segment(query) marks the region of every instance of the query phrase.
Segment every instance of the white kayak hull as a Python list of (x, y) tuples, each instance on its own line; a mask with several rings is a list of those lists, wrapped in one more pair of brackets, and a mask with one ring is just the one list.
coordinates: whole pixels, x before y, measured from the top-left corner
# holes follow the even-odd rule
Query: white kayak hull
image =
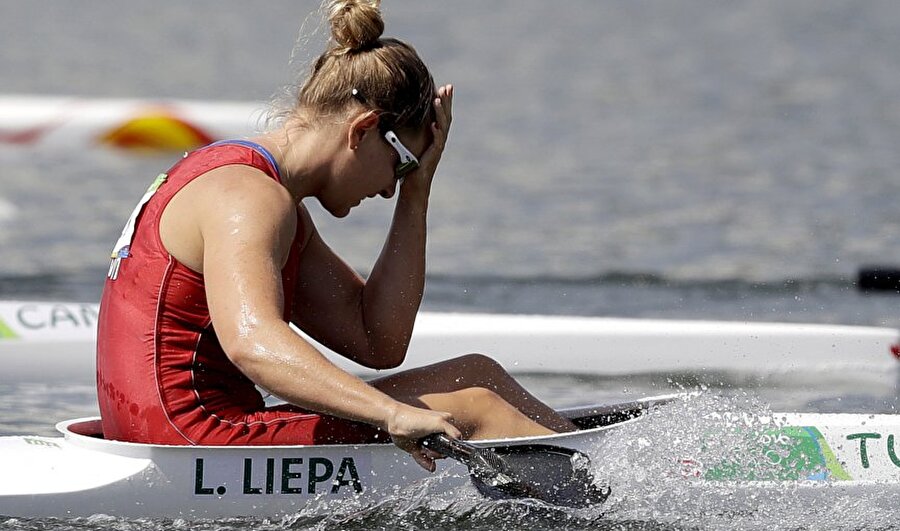
[[(10, 472), (6, 477), (19, 479), (0, 488), (0, 514), (16, 517), (75, 517), (99, 514), (128, 517), (199, 518), (239, 516), (277, 516), (306, 511), (313, 505), (318, 512), (336, 502), (351, 499), (366, 506), (396, 492), (399, 485), (409, 485), (426, 477), (427, 473), (388, 445), (293, 447), (166, 447), (97, 440), (68, 432), (71, 424), (62, 424), (65, 439), (38, 437), (0, 437), (0, 451), (5, 456), (16, 455), (15, 462), (4, 464)], [(466, 480), (462, 469), (445, 477), (449, 487), (460, 487)], [(85, 421), (75, 421), (76, 428)]]
[[(802, 324), (687, 321), (615, 318), (420, 312), (403, 370), (474, 352), (489, 354), (513, 373), (555, 373), (612, 375), (710, 371), (737, 371), (770, 373), (780, 371), (840, 370), (885, 371), (896, 370), (900, 344), (900, 331), (892, 328)], [(89, 303), (9, 301), (0, 304), (0, 383), (65, 381), (74, 384), (93, 385), (95, 377), (95, 347), (98, 304)], [(363, 377), (379, 374), (360, 367), (320, 346), (338, 365)]]
[[(425, 488), (432, 496), (478, 496), (463, 465), (443, 459), (435, 476), (427, 473), (391, 444), (252, 447), (163, 446), (106, 441), (99, 436), (99, 419), (64, 421), (57, 426), (63, 437), (0, 436), (0, 515), (15, 517), (72, 517), (105, 514), (124, 517), (205, 518), (237, 516), (272, 517), (299, 513), (312, 516), (367, 507), (385, 499), (414, 496)], [(739, 510), (735, 504), (759, 500), (762, 493), (790, 497), (791, 503), (814, 499), (821, 493), (884, 497), (900, 494), (900, 445), (894, 439), (900, 432), (900, 417), (892, 415), (823, 414), (774, 414), (779, 426), (753, 434), (764, 455), (791, 462), (782, 467), (753, 469), (754, 465), (726, 463), (698, 463), (686, 456), (668, 470), (655, 470), (684, 503), (707, 505), (711, 487), (733, 495), (726, 498), (724, 510)], [(593, 469), (600, 482), (616, 470), (596, 461), (605, 448), (640, 427), (647, 410), (663, 416), (672, 397), (659, 397), (631, 403), (563, 411), (573, 419), (588, 418), (602, 425), (569, 434), (480, 442), (485, 445), (554, 444), (594, 455)]]
[[(241, 516), (274, 517), (290, 514), (326, 514), (338, 504), (345, 511), (350, 504), (366, 507), (392, 496), (402, 495), (403, 489), (416, 489), (418, 483), (428, 480), (428, 488), (441, 493), (455, 493), (462, 489), (474, 492), (465, 466), (450, 459), (439, 460), (437, 473), (430, 474), (392, 444), (289, 446), (169, 446), (129, 443), (102, 439), (98, 417), (60, 422), (57, 427), (64, 437), (9, 436), (0, 438), (0, 515), (15, 517), (49, 517), (66, 518), (102, 514), (127, 517), (200, 518)], [(521, 445), (538, 443), (551, 444), (584, 451), (597, 444), (613, 427), (604, 426), (571, 434), (477, 442), (483, 444)], [(590, 411), (635, 412), (669, 401), (671, 397), (660, 397), (631, 403), (595, 408)]]

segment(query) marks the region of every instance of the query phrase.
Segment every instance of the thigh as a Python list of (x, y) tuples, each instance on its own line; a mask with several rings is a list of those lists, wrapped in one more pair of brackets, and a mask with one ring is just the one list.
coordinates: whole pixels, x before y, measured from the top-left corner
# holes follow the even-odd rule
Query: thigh
[(535, 422), (493, 390), (485, 386), (467, 384), (466, 382), (478, 382), (477, 378), (460, 377), (457, 372), (453, 372), (454, 360), (399, 373), (373, 382), (376, 387), (397, 400), (412, 405), (452, 414), (452, 422), (462, 433), (464, 438), (480, 439), (519, 436), (549, 435), (553, 431)]
[(433, 364), (396, 373), (392, 375), (373, 380), (369, 383), (389, 395), (397, 399), (404, 397), (415, 397), (432, 394), (449, 393), (475, 387), (496, 390), (498, 381), (510, 378), (498, 364), (486, 356), (478, 354), (470, 354)]
[(570, 421), (529, 393), (493, 359), (480, 354), (470, 354), (442, 362), (402, 372), (372, 381), (371, 384), (395, 399), (416, 406), (451, 413), (457, 421), (473, 424), (496, 425), (499, 429), (505, 422), (510, 433), (533, 434), (542, 432), (535, 423), (556, 432), (572, 431), (576, 428)]

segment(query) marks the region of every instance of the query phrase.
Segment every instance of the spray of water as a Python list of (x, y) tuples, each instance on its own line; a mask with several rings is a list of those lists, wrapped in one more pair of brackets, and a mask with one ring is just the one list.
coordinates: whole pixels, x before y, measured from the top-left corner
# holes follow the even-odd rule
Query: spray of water
[(888, 528), (891, 524), (882, 517), (891, 513), (874, 510), (872, 501), (827, 482), (799, 484), (796, 480), (821, 473), (820, 465), (804, 453), (778, 414), (773, 414), (768, 405), (752, 394), (723, 396), (708, 392), (687, 393), (682, 400), (651, 413), (645, 418), (614, 430), (591, 451), (596, 475), (609, 480), (613, 493), (603, 509), (606, 520), (649, 522), (659, 526), (742, 529), (833, 529)]

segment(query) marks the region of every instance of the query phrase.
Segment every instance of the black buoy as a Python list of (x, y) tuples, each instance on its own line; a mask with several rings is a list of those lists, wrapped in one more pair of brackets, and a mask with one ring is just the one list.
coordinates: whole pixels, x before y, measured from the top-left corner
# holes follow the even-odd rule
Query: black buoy
[(857, 284), (859, 289), (865, 291), (878, 291), (895, 292), (900, 294), (900, 268), (895, 267), (875, 266), (861, 267), (858, 273), (858, 280)]

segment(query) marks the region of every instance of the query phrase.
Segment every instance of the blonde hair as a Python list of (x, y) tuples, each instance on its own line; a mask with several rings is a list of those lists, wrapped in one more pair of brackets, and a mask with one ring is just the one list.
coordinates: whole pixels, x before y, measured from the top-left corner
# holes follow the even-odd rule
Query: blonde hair
[(435, 96), (435, 86), (431, 75), (413, 47), (397, 39), (383, 38), (384, 24), (379, 7), (381, 0), (325, 0), (322, 9), (331, 28), (331, 39), (326, 50), (315, 61), (295, 100), (295, 109), (314, 119), (343, 113), (352, 105), (360, 105), (378, 112), (383, 126), (398, 129), (419, 129), (433, 121), (433, 100)]

